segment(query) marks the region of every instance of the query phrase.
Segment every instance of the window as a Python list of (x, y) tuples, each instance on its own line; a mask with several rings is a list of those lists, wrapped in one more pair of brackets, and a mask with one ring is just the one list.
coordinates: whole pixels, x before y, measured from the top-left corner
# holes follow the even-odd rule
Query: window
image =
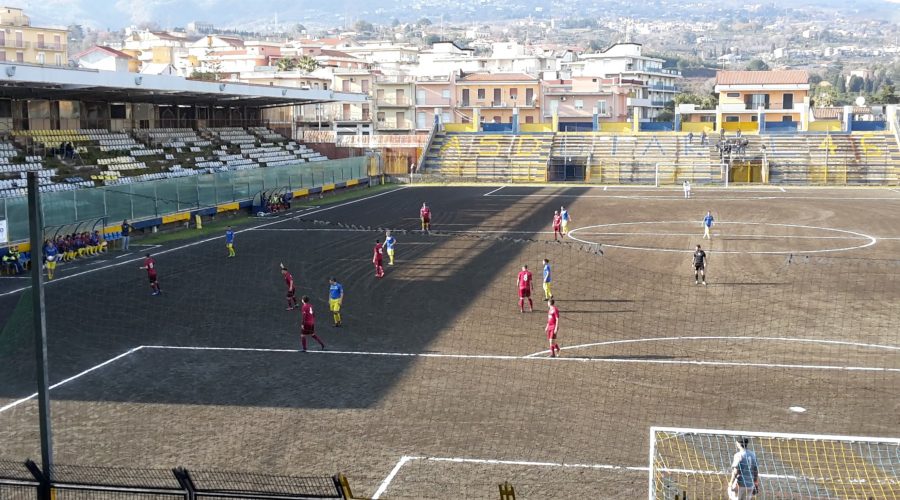
[(534, 117), (532, 116), (526, 116), (525, 118), (525, 122), (526, 124), (530, 124), (534, 123)]
[(783, 116), (781, 121), (784, 122), (789, 122), (787, 123), (793, 122), (793, 117), (791, 116)]
[(607, 113), (607, 101), (599, 101), (597, 102), (598, 108), (598, 114), (602, 115), (606, 115)]
[(448, 89), (444, 89), (442, 92), (442, 98), (450, 100), (450, 90)]
[(756, 122), (758, 121), (758, 117), (757, 115), (753, 115), (752, 117), (751, 115), (751, 122)]
[(11, 100), (0, 100), (0, 118), (12, 118), (12, 107)]
[(110, 119), (127, 119), (126, 108), (126, 104), (110, 104)]
[(518, 89), (516, 88), (510, 88), (509, 93), (509, 94), (511, 100), (516, 100), (517, 98), (518, 93)]
[(450, 123), (451, 121), (449, 112), (443, 112), (441, 116), (441, 119), (443, 123)]
[(6, 54), (5, 50), (0, 50), (0, 61), (6, 61)]
[(62, 55), (60, 54), (55, 54), (55, 65), (60, 66), (63, 64), (62, 61)]
[(426, 101), (426, 91), (423, 89), (416, 89), (416, 103), (419, 104), (424, 104)]
[(739, 122), (739, 117), (737, 116), (726, 116), (725, 120), (728, 122), (732, 123), (735, 122)]
[(484, 100), (486, 95), (486, 91), (484, 88), (481, 88), (477, 89), (477, 99), (480, 100)]
[(492, 120), (494, 124), (495, 123), (501, 123), (501, 117), (497, 115), (495, 115)]
[(729, 98), (740, 98), (740, 93), (734, 92), (730, 92), (732, 93), (728, 93), (725, 95)]
[(378, 122), (384, 122), (385, 120), (385, 113), (383, 112), (378, 112), (376, 116)]
[(765, 109), (769, 108), (769, 94), (752, 94), (745, 97), (746, 102), (749, 109), (757, 110), (761, 107)]
[(416, 115), (416, 128), (421, 129), (427, 128), (426, 127), (426, 121), (427, 117), (425, 112), (418, 112)]
[(584, 101), (581, 99), (577, 99), (575, 100), (574, 101), (574, 108), (580, 110), (584, 108)]
[(45, 53), (43, 52), (39, 52), (38, 51), (36, 60), (38, 64), (45, 64)]
[(328, 85), (327, 83), (323, 83), (322, 85), (322, 89), (324, 90), (328, 90)]
[(24, 52), (17, 51), (16, 54), (16, 62), (24, 62)]

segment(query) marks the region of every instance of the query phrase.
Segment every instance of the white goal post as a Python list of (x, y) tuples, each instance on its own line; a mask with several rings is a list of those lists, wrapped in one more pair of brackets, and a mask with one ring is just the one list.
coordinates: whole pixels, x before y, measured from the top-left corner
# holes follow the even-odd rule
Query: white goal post
[(692, 184), (703, 185), (720, 185), (728, 188), (729, 167), (727, 163), (715, 163), (696, 165), (659, 162), (655, 164), (654, 186), (659, 187), (665, 185), (679, 185), (686, 180)]
[(758, 461), (760, 498), (900, 498), (900, 438), (892, 438), (738, 431), (665, 427), (652, 427), (650, 431), (648, 498), (653, 500), (684, 498), (726, 498), (732, 471), (732, 459), (737, 450), (735, 441), (740, 438), (749, 438), (748, 449), (754, 452)]

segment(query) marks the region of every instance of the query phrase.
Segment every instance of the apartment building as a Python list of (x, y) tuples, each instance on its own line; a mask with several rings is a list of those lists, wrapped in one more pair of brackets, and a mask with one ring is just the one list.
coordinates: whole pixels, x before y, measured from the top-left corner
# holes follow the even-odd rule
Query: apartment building
[[(683, 78), (678, 70), (663, 67), (664, 60), (643, 55), (642, 44), (628, 42), (615, 44), (600, 52), (592, 54), (581, 54), (576, 61), (562, 63), (563, 68), (574, 77), (609, 78), (619, 78), (632, 81), (641, 82), (641, 86), (635, 89), (626, 104), (632, 110), (637, 109), (641, 120), (653, 120), (663, 111), (667, 103), (671, 102), (679, 91), (678, 84)], [(633, 116), (633, 112), (629, 112), (629, 116)]]
[(550, 122), (555, 114), (559, 123), (559, 131), (591, 130), (593, 126), (593, 117), (596, 110), (599, 122), (624, 122), (629, 120), (628, 98), (643, 87), (642, 81), (617, 78), (577, 77), (570, 80), (542, 80), (542, 115), (545, 122)]
[(24, 14), (23, 10), (18, 8), (2, 7), (0, 11), (0, 62), (6, 61), (46, 65), (61, 66), (68, 64), (67, 49), (67, 41), (68, 31), (64, 29), (39, 27), (31, 26), (30, 18)]
[(484, 123), (511, 123), (514, 112), (519, 113), (519, 124), (540, 123), (540, 80), (536, 77), (523, 73), (477, 73), (464, 76), (456, 81), (456, 106), (459, 112), (459, 122), (468, 123), (474, 121), (476, 112), (480, 114), (479, 120)]
[(456, 92), (455, 87), (456, 73), (449, 73), (449, 75), (417, 78), (415, 92), (415, 104), (416, 120), (415, 127), (417, 132), (428, 132), (433, 128), (436, 116), (442, 123), (455, 123), (454, 117), (456, 113)]
[(382, 75), (377, 75), (375, 79), (374, 97), (375, 115), (375, 130), (384, 133), (410, 133), (415, 127), (414, 119), (415, 107), (414, 97), (415, 93), (415, 81), (413, 77), (398, 75), (394, 76)]

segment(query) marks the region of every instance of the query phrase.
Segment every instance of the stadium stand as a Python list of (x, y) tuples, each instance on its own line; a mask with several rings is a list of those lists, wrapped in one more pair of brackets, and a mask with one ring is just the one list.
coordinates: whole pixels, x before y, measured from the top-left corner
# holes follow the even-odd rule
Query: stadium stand
[(521, 181), (541, 181), (545, 180), (553, 139), (553, 134), (531, 134), (525, 135), (495, 134), (446, 133), (435, 136), (424, 163), (426, 172), (469, 178)]

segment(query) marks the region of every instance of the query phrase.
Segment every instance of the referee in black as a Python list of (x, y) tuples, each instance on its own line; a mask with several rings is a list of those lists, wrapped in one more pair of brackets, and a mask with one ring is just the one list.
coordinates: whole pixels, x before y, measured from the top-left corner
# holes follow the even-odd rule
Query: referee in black
[(706, 253), (701, 249), (701, 245), (698, 244), (692, 256), (692, 263), (695, 273), (694, 272), (695, 280), (695, 284), (700, 284), (702, 279), (702, 285), (707, 285), (705, 278), (705, 268), (707, 261)]

